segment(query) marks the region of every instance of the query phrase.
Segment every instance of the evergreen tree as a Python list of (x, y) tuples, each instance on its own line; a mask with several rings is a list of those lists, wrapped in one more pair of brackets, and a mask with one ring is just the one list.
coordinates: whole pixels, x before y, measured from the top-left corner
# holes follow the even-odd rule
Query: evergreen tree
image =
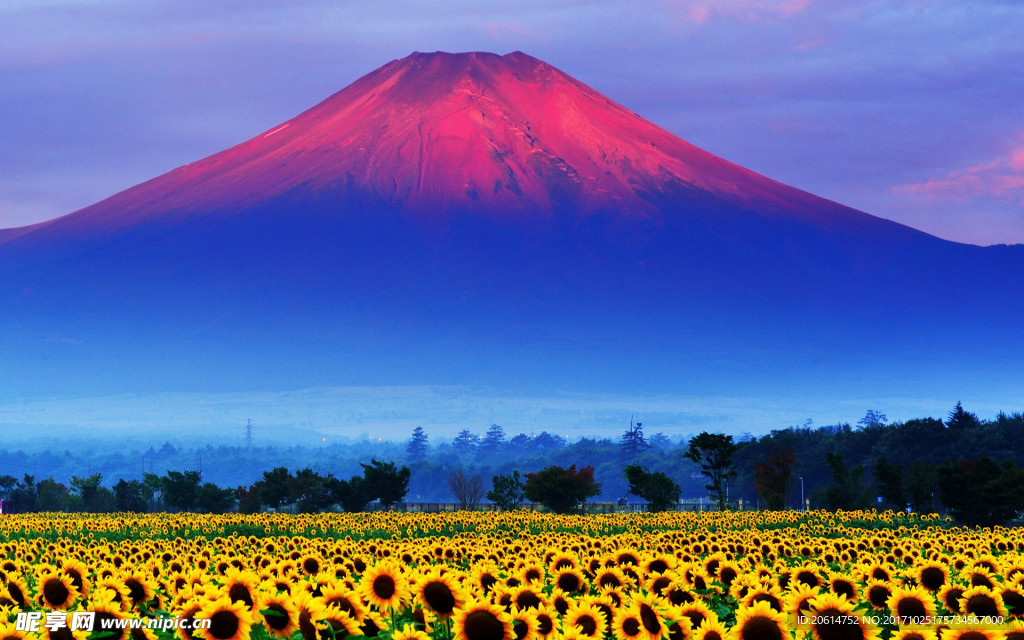
[(417, 461), (423, 459), (426, 455), (428, 451), (428, 437), (424, 430), (421, 426), (417, 426), (414, 430), (406, 449), (407, 455), (409, 461)]
[(502, 511), (509, 511), (517, 509), (524, 499), (524, 487), (518, 470), (513, 470), (511, 475), (496, 475), (492, 477), (492, 490), (486, 494), (487, 499), (491, 501)]
[(479, 441), (478, 437), (467, 429), (462, 429), (453, 440), (453, 447), (458, 454), (469, 454), (474, 451)]
[(947, 427), (954, 430), (964, 430), (978, 427), (982, 424), (976, 414), (964, 410), (960, 401), (958, 401), (948, 417), (946, 423)]
[(481, 450), (486, 454), (492, 455), (501, 451), (504, 447), (506, 443), (506, 437), (503, 428), (497, 424), (492, 424), (481, 441), (480, 446)]
[(630, 425), (621, 437), (620, 442), (621, 451), (626, 459), (635, 459), (641, 455), (648, 445), (643, 433), (642, 427), (642, 423), (638, 422), (634, 424), (631, 419)]

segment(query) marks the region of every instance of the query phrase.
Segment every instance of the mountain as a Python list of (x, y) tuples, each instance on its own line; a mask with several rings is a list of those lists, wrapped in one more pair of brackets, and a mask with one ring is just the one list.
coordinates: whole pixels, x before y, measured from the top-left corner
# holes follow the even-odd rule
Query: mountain
[(684, 388), (699, 393), (815, 393), (826, 385), (847, 387), (850, 394), (941, 393), (1021, 382), (1024, 246), (981, 247), (952, 243), (786, 186), (696, 148), (540, 60), (518, 53), (416, 54), (386, 64), (307, 111), (230, 149), (171, 171), (69, 215), (29, 227), (0, 231), (2, 394), (27, 395), (178, 389), (277, 389), (321, 385), (471, 384), (513, 389), (661, 391)]

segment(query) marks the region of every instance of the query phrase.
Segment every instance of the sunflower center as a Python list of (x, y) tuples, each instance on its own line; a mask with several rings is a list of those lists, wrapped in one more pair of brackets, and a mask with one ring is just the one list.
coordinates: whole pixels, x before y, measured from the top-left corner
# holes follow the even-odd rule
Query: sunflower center
[(962, 640), (987, 640), (987, 636), (983, 633), (978, 631), (969, 630), (961, 634), (959, 637)]
[(622, 624), (622, 629), (625, 635), (629, 637), (634, 637), (638, 635), (641, 627), (638, 619), (634, 617), (629, 617), (624, 620)]
[(48, 604), (55, 606), (61, 606), (65, 604), (70, 597), (70, 591), (60, 580), (50, 579), (45, 582), (43, 586), (43, 591), (44, 597)]
[(955, 613), (961, 612), (960, 611), (959, 599), (963, 596), (964, 590), (959, 588), (953, 588), (947, 592), (944, 598), (944, 603), (949, 610)]
[(855, 599), (855, 591), (853, 586), (851, 583), (844, 581), (836, 581), (832, 586), (834, 592), (838, 595), (845, 595), (848, 599), (853, 600)]
[(761, 616), (755, 616), (748, 620), (743, 626), (739, 634), (739, 638), (743, 640), (782, 640), (782, 632), (778, 624), (774, 620)]
[(752, 598), (752, 603), (763, 602), (767, 602), (772, 609), (779, 612), (782, 610), (781, 604), (778, 599), (770, 594), (764, 593), (759, 593)]
[(1004, 603), (1006, 606), (1010, 615), (1019, 615), (1024, 612), (1024, 595), (1021, 594), (1015, 591), (1006, 591), (1002, 594)]
[(621, 586), (621, 581), (613, 574), (610, 573), (602, 575), (599, 581), (599, 585), (603, 587), (617, 587)]
[(516, 596), (516, 604), (520, 609), (532, 608), (536, 608), (540, 605), (541, 601), (537, 595), (531, 591), (524, 591)]
[(116, 616), (106, 611), (98, 611), (95, 616), (92, 629), (87, 631), (109, 630), (114, 633), (109, 637), (114, 640), (123, 636), (123, 630), (116, 628), (118, 627), (114, 624), (107, 621), (117, 620)]
[(705, 616), (702, 612), (698, 611), (689, 611), (684, 614), (690, 620), (691, 628), (696, 629), (704, 622)]
[(22, 591), (19, 586), (12, 582), (9, 582), (7, 585), (8, 591), (14, 601), (21, 606), (25, 604), (24, 595)]
[(530, 630), (529, 626), (526, 622), (518, 621), (514, 621), (514, 628), (515, 640), (523, 640), (528, 634)]
[(545, 614), (537, 616), (538, 624), (538, 631), (543, 636), (547, 636), (553, 629), (553, 621), (551, 617)]
[(557, 584), (559, 588), (568, 593), (574, 592), (578, 590), (580, 586), (580, 582), (577, 576), (572, 573), (564, 573), (558, 577)]
[(576, 626), (580, 627), (584, 635), (591, 636), (595, 635), (597, 628), (597, 621), (591, 616), (586, 614), (579, 617), (576, 621)]
[(264, 615), (264, 620), (267, 625), (275, 630), (281, 630), (287, 627), (289, 623), (289, 617), (287, 611), (282, 605), (275, 603), (270, 603), (266, 608), (278, 615)]
[(838, 609), (825, 609), (817, 612), (816, 619), (830, 621), (823, 623), (815, 624), (814, 629), (819, 640), (862, 640), (864, 636), (863, 631), (860, 626), (858, 618)]
[(140, 602), (144, 600), (145, 596), (145, 587), (137, 580), (133, 578), (130, 578), (125, 581), (125, 585), (129, 590), (129, 596), (133, 602)]
[(377, 596), (383, 600), (388, 600), (395, 594), (396, 588), (394, 580), (390, 576), (382, 575), (375, 578), (372, 584), (373, 591)]
[(468, 640), (503, 640), (505, 633), (504, 626), (498, 618), (489, 611), (483, 610), (470, 612), (466, 617), (464, 623), (464, 634)]
[(891, 594), (891, 593), (887, 587), (880, 585), (872, 586), (868, 591), (868, 599), (873, 606), (877, 608), (884, 608)]
[(737, 572), (734, 568), (730, 567), (725, 567), (720, 570), (719, 574), (719, 578), (722, 583), (728, 586), (734, 581), (737, 576)]
[(723, 640), (723, 639), (719, 632), (715, 630), (710, 630), (703, 636), (703, 640)]
[(230, 588), (228, 592), (231, 602), (241, 602), (245, 604), (247, 608), (252, 607), (253, 601), (248, 588), (244, 585), (235, 582)]
[(239, 620), (236, 614), (232, 611), (222, 611), (215, 612), (211, 617), (209, 632), (213, 638), (226, 639), (234, 637), (239, 628)]
[(919, 632), (915, 631), (910, 631), (903, 635), (901, 640), (925, 640), (923, 635)]
[(899, 601), (896, 608), (897, 617), (902, 619), (923, 618), (927, 615), (927, 612), (924, 603), (915, 598), (904, 598)]
[(300, 611), (298, 618), (298, 626), (304, 640), (315, 640), (317, 637), (317, 630), (315, 626), (312, 622), (310, 613), (307, 611)]
[(480, 579), (480, 583), (483, 588), (485, 593), (488, 593), (491, 589), (498, 581), (495, 577), (489, 574), (484, 574)]
[(671, 584), (671, 580), (665, 576), (661, 576), (653, 581), (651, 590), (660, 596), (662, 595), (665, 588)]
[(661, 623), (656, 613), (650, 606), (643, 602), (640, 607), (640, 618), (644, 628), (651, 634), (660, 634), (661, 630)]
[(448, 586), (440, 582), (431, 582), (426, 585), (423, 590), (423, 596), (426, 603), (432, 610), (439, 614), (444, 615), (450, 614), (453, 610), (456, 604), (454, 596)]
[(945, 582), (945, 576), (942, 570), (936, 567), (927, 567), (921, 571), (920, 578), (922, 586), (931, 591), (935, 591), (942, 587)]
[(77, 589), (81, 590), (83, 586), (83, 579), (81, 574), (76, 569), (72, 568), (68, 568), (64, 570), (67, 576), (68, 575), (72, 582), (72, 583)]
[(994, 600), (990, 597), (984, 594), (977, 594), (968, 599), (965, 605), (965, 612), (968, 614), (973, 614), (980, 617), (990, 616), (993, 617), (999, 616), (998, 608)]
[(661, 573), (665, 572), (668, 568), (668, 564), (663, 560), (658, 559), (651, 562), (649, 566), (649, 571), (653, 573)]

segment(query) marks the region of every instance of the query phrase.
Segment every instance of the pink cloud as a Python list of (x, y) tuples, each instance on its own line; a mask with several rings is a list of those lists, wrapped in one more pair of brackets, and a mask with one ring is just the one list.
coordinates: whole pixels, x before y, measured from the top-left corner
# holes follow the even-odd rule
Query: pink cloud
[(753, 22), (783, 19), (808, 9), (814, 0), (668, 0), (669, 6), (675, 9), (680, 16), (695, 24), (703, 24), (714, 18), (730, 18)]
[(930, 179), (924, 182), (900, 185), (893, 188), (893, 192), (937, 199), (940, 198), (961, 201), (984, 196), (999, 198), (1024, 205), (1024, 135), (1018, 145), (1007, 153), (987, 162), (949, 173), (945, 176)]

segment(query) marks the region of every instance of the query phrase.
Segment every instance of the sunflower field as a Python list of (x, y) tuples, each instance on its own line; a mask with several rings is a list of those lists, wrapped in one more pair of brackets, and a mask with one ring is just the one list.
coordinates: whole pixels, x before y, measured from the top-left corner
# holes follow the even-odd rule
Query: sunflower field
[(792, 640), (1024, 640), (1024, 536), (1020, 529), (958, 529), (936, 517), (888, 512), (738, 512), (562, 516), (527, 512), (461, 512), (440, 514), (196, 515), (102, 515), (35, 514), (0, 518), (0, 542), (5, 553), (0, 568), (0, 639), (223, 640), (269, 639), (328, 640), (362, 636), (394, 639), (523, 640), (553, 639)]

